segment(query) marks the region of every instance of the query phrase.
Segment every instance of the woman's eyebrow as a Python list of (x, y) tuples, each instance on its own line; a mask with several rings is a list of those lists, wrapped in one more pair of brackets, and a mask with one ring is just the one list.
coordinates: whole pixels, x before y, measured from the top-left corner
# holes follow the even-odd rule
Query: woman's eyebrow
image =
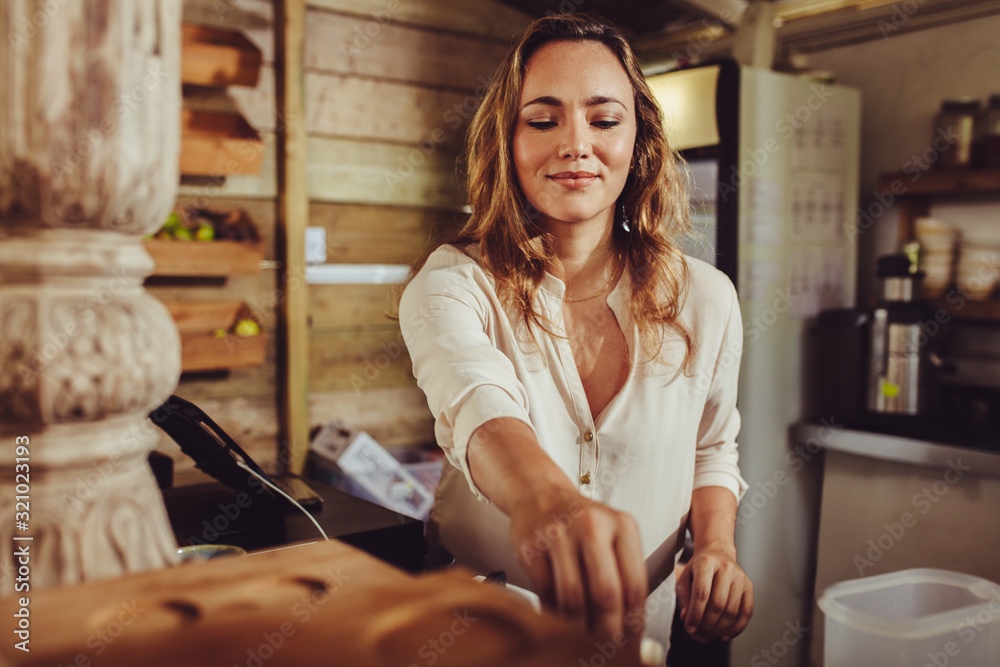
[[(550, 96), (542, 96), (525, 103), (521, 108), (522, 110), (535, 104), (558, 107), (563, 107), (563, 102), (557, 98)], [(618, 104), (627, 110), (625, 104), (616, 98), (608, 96), (594, 96), (586, 99), (585, 106), (590, 107), (611, 103)]]
[(560, 107), (563, 105), (562, 101), (554, 97), (548, 96), (541, 96), (528, 102), (520, 107), (523, 109), (533, 105), (542, 105)]
[(587, 100), (586, 105), (588, 107), (601, 105), (609, 103), (614, 103), (621, 106), (627, 110), (627, 108), (625, 104), (616, 98), (608, 96), (593, 96)]

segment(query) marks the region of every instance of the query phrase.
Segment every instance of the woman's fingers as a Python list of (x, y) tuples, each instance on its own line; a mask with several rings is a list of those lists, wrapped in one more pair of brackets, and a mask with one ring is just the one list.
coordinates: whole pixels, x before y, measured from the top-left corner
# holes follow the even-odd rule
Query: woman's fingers
[(743, 592), (736, 587), (731, 577), (720, 571), (716, 571), (712, 590), (705, 608), (705, 612), (694, 634), (696, 638), (706, 641), (718, 638), (725, 630), (729, 628), (738, 614)]
[(624, 625), (626, 634), (638, 644), (641, 640), (645, 626), (645, 603), (648, 593), (649, 582), (643, 558), (637, 522), (630, 516), (625, 515), (621, 532), (615, 542), (615, 548), (623, 589), (625, 605)]
[(740, 634), (747, 626), (752, 616), (754, 603), (752, 586), (751, 584), (744, 592), (741, 598), (738, 615), (730, 627), (720, 631), (722, 641), (729, 641), (734, 637)]
[(588, 607), (588, 626), (594, 634), (605, 639), (622, 637), (624, 633), (624, 623), (625, 605), (623, 587), (616, 553), (609, 535), (599, 537), (595, 535), (593, 539), (581, 542), (582, 562), (586, 571)]
[[(547, 504), (544, 511), (529, 511), (512, 518), (512, 539), (520, 561), (527, 571), (544, 605), (557, 610), (564, 615), (586, 621), (591, 632), (622, 647), (632, 635), (636, 638), (634, 650), (637, 655), (644, 624), (643, 608), (647, 584), (637, 525), (631, 517), (600, 504), (582, 500), (577, 495), (573, 500), (574, 511), (566, 512)], [(531, 539), (543, 534), (545, 540)]]
[(557, 608), (561, 613), (573, 618), (583, 618), (586, 610), (586, 594), (584, 588), (584, 578), (580, 565), (579, 547), (574, 540), (564, 533), (559, 539), (554, 540), (549, 552), (549, 558), (552, 570)]
[(556, 609), (555, 587), (552, 575), (552, 568), (547, 553), (538, 550), (534, 545), (522, 544), (517, 553), (519, 563), (527, 572), (531, 580), (533, 589), (539, 597), (542, 606), (549, 609)]
[(700, 627), (712, 595), (715, 572), (713, 568), (703, 566), (703, 559), (693, 558), (686, 569), (684, 578), (688, 586), (686, 597), (684, 624), (688, 634), (694, 636)]
[(710, 555), (699, 555), (691, 560), (679, 579), (677, 588), (682, 607), (682, 618), (687, 632), (697, 640), (706, 641), (722, 638), (728, 640), (740, 633), (746, 626), (753, 612), (753, 594), (751, 581), (732, 558)]
[(675, 585), (680, 616), (682, 621), (687, 618), (687, 611), (690, 601), (691, 577), (691, 570), (690, 566), (686, 566), (682, 570), (677, 580)]

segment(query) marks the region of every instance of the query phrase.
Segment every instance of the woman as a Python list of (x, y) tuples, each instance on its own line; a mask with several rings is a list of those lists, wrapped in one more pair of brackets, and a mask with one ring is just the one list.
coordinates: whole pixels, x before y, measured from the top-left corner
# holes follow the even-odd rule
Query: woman
[[(469, 195), (473, 213), (465, 225), (417, 265), (400, 303), (400, 322), (418, 381), (436, 418), (436, 439), (448, 456), (427, 532), (465, 563), (483, 571), (505, 569), (511, 582), (536, 590), (545, 604), (586, 622), (592, 631), (619, 644), (642, 633), (647, 586), (668, 577), (649, 599), (644, 630), (666, 644), (674, 606), (672, 569), (687, 527), (694, 534), (694, 554), (676, 584), (686, 630), (698, 640), (728, 639), (743, 630), (753, 610), (752, 584), (737, 564), (733, 536), (738, 499), (747, 488), (736, 466), (739, 418), (735, 405), (742, 327), (733, 284), (713, 266), (681, 255), (675, 239), (689, 230), (685, 192), (676, 157), (667, 146), (658, 110), (632, 52), (617, 29), (582, 15), (563, 15), (535, 21), (501, 66), (470, 128), (467, 149)], [(649, 573), (643, 559), (668, 553)]]

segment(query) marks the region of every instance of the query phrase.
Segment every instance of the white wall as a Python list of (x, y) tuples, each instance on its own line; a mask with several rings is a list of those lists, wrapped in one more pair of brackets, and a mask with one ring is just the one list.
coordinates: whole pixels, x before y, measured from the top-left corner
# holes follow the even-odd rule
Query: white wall
[[(865, 209), (872, 203), (879, 173), (901, 170), (907, 162), (932, 145), (934, 119), (943, 98), (970, 95), (985, 102), (989, 95), (1000, 91), (1000, 15), (907, 33), (905, 24), (896, 32), (881, 40), (837, 48), (810, 55), (810, 65), (816, 69), (833, 71), (839, 83), (860, 88), (862, 92), (862, 170), (860, 206)], [(865, 304), (871, 288), (875, 255), (896, 251), (896, 215), (891, 210), (860, 238), (861, 256), (859, 267), (859, 304)], [(942, 207), (931, 212), (961, 224), (1000, 227), (1000, 197), (984, 203)]]

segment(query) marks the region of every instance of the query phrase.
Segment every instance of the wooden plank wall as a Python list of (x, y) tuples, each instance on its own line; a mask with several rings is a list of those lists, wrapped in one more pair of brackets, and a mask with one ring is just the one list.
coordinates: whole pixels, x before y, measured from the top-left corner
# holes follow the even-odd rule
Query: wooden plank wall
[[(275, 259), (274, 239), (276, 208), (274, 141), (275, 126), (273, 4), (272, 0), (184, 0), (183, 18), (185, 22), (239, 29), (261, 49), (264, 62), (256, 88), (234, 86), (227, 89), (213, 89), (184, 86), (184, 105), (190, 108), (239, 110), (265, 139), (264, 165), (260, 174), (216, 179), (182, 178), (177, 203), (226, 209), (244, 208), (260, 231), (265, 245), (265, 259)], [(263, 270), (256, 275), (228, 277), (222, 285), (206, 281), (165, 282), (161, 279), (146, 288), (150, 293), (164, 301), (243, 301), (248, 304), (268, 335), (267, 361), (263, 366), (233, 370), (223, 374), (184, 376), (176, 393), (200, 406), (256, 460), (269, 469), (275, 470), (279, 440), (275, 392), (275, 348), (276, 326), (275, 307), (281, 297), (274, 270)], [(174, 457), (176, 486), (208, 480), (166, 435), (161, 433), (158, 449)]]
[[(484, 85), (529, 17), (493, 0), (309, 0), (304, 76), (308, 138), (309, 224), (327, 229), (328, 263), (409, 263), (425, 243), (432, 226), (454, 224), (462, 219), (465, 200), (457, 179), (456, 162), (468, 122), (477, 107)], [(315, 427), (335, 417), (367, 431), (387, 447), (432, 444), (432, 421), (422, 393), (417, 389), (397, 325), (385, 315), (392, 305), (392, 287), (373, 285), (310, 286), (310, 347), (303, 351), (311, 362), (310, 423)], [(274, 5), (278, 0), (184, 0), (184, 22), (239, 29), (263, 51), (263, 65), (257, 87), (219, 90), (184, 87), (185, 104), (188, 108), (238, 110), (260, 133), (265, 143), (262, 173), (218, 179), (182, 179), (177, 203), (247, 210), (263, 235), (266, 259), (275, 259), (276, 175), (275, 132), (282, 122), (275, 105), (274, 52)], [(273, 270), (230, 278), (223, 284), (155, 285), (148, 290), (165, 301), (240, 300), (248, 302), (269, 336), (267, 363), (261, 367), (234, 370), (220, 376), (184, 377), (176, 393), (200, 405), (258, 461), (276, 471), (279, 439), (276, 405), (275, 308), (281, 296)], [(175, 484), (197, 483), (206, 479), (164, 434), (158, 448), (176, 458)]]
[[(528, 24), (528, 17), (494, 0), (309, 0), (305, 62), (310, 225), (327, 229), (328, 263), (409, 263), (428, 240), (430, 226), (454, 224), (462, 219), (465, 199), (457, 177), (456, 163), (469, 121), (494, 70), (510, 47), (511, 39)], [(394, 287), (382, 285), (311, 285), (310, 290), (310, 422), (314, 427), (336, 417), (368, 432), (386, 447), (432, 444), (432, 420), (422, 393), (417, 389), (398, 325), (385, 315), (392, 305)]]

